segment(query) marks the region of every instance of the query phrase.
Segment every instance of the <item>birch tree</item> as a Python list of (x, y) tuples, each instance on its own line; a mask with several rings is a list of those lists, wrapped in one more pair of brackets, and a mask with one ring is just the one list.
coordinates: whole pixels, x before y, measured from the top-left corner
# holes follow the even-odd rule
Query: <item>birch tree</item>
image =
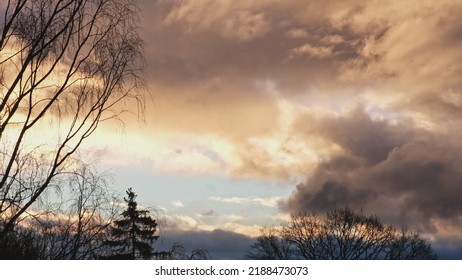
[(59, 188), (59, 177), (73, 167), (77, 152), (104, 120), (121, 120), (121, 114), (126, 112), (125, 105), (131, 105), (136, 113), (142, 112), (143, 106), (142, 90), (144, 85), (142, 43), (137, 30), (139, 10), (130, 0), (7, 0), (0, 5), (0, 54), (0, 239), (20, 221), (49, 188)]

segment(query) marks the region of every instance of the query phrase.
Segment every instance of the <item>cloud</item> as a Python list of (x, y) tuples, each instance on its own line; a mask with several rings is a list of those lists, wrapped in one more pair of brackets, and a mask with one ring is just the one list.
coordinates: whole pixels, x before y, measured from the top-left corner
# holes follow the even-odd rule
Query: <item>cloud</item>
[(374, 120), (359, 108), (341, 116), (321, 118), (314, 122), (303, 121), (308, 124), (306, 130), (300, 122), (294, 128), (309, 135), (316, 134), (327, 142), (340, 147), (324, 158), (303, 183), (299, 184), (294, 192), (283, 206), (291, 212), (308, 211), (324, 211), (337, 207), (348, 207), (378, 215), (398, 226), (405, 225), (433, 236), (442, 236), (455, 233), (455, 225), (461, 225), (462, 207), (460, 201), (462, 176), (459, 171), (462, 167), (460, 142), (451, 134), (432, 131), (419, 128), (408, 122), (393, 124), (385, 120)]
[(209, 198), (212, 199), (210, 200), (231, 203), (242, 204), (244, 203), (258, 205), (272, 208), (276, 208), (279, 204), (282, 197), (270, 197), (266, 198), (258, 197), (225, 197), (227, 198), (214, 196)]
[[(258, 235), (262, 226), (258, 225), (247, 219), (247, 215), (229, 214), (224, 214), (214, 210), (211, 210), (200, 213), (196, 213), (189, 211), (185, 214), (179, 213), (177, 214), (169, 215), (163, 218), (163, 222), (161, 232), (194, 231), (211, 231), (215, 229), (219, 229), (236, 233), (243, 234), (247, 236), (253, 237)], [(236, 203), (234, 199), (229, 201), (225, 199), (225, 201), (221, 200), (214, 200), (230, 203)], [(266, 206), (269, 202), (261, 202)], [(276, 206), (272, 204), (269, 207), (275, 208)]]
[(184, 205), (181, 201), (177, 200), (174, 201), (173, 200), (171, 204), (176, 208), (180, 208), (184, 207)]
[(192, 229), (197, 229), (199, 225), (199, 221), (198, 221), (194, 218), (190, 216), (184, 215), (177, 215), (174, 217), (174, 223), (175, 227), (181, 228)]
[(323, 46), (315, 47), (308, 43), (298, 47), (291, 50), (290, 53), (289, 59), (292, 59), (301, 56), (306, 55), (317, 58), (324, 58), (329, 57), (333, 55), (333, 47), (327, 47)]
[(289, 29), (286, 33), (289, 38), (298, 39), (304, 38), (308, 37), (308, 35), (307, 31), (301, 28), (291, 28), (293, 29)]
[[(167, 167), (174, 171), (215, 172), (220, 169), (233, 176), (256, 176), (288, 179), (310, 171), (314, 163), (353, 139), (352, 134), (330, 145), (314, 131), (312, 135), (292, 134), (286, 128), (292, 126), (291, 121), (307, 111), (331, 114), (359, 105), (365, 108), (378, 107), (387, 112), (385, 117), (395, 116), (412, 120), (414, 126), (446, 131), (460, 124), (461, 109), (460, 54), (460, 23), (456, 12), (462, 4), (449, 0), (433, 2), (376, 0), (370, 1), (269, 1), (160, 1), (143, 1), (146, 49), (149, 66), (149, 76), (154, 97), (154, 109), (146, 113), (151, 128), (136, 131), (139, 138), (150, 139), (138, 147), (150, 149), (150, 142), (155, 141), (156, 152), (150, 152), (148, 157), (159, 160), (155, 168)], [(387, 155), (389, 148), (393, 148), (409, 136), (395, 134), (389, 142), (384, 142), (380, 131), (372, 131), (351, 151), (367, 160), (376, 161)], [(326, 133), (334, 138), (336, 134), (359, 130), (360, 126), (339, 122)], [(367, 159), (360, 153), (373, 153)], [(309, 121), (321, 116), (310, 116)], [(377, 141), (387, 147), (381, 148)]]
[(218, 230), (206, 231), (167, 231), (162, 239), (157, 242), (157, 250), (167, 250), (175, 243), (180, 243), (185, 247), (187, 251), (191, 251), (194, 249), (206, 249), (210, 254), (212, 259), (245, 259), (245, 255), (255, 241), (255, 239), (248, 236), (230, 231), (216, 229)]
[(240, 1), (198, 1), (186, 0), (180, 2), (170, 11), (164, 20), (168, 24), (180, 24), (185, 25), (185, 29), (190, 32), (206, 31), (215, 33), (231, 40), (245, 41), (249, 41), (263, 36), (270, 31), (271, 27), (270, 23), (266, 18), (264, 12), (256, 12), (251, 10), (247, 7), (241, 5)]
[[(155, 168), (166, 168), (174, 172), (212, 172), (232, 177), (275, 178), (289, 181), (304, 177), (285, 206), (290, 211), (315, 209), (324, 210), (335, 205), (362, 208), (396, 223), (413, 225), (435, 236), (445, 236), (457, 230), (450, 224), (460, 224), (460, 164), (462, 112), (461, 52), (462, 42), (462, 23), (457, 12), (462, 8), (462, 3), (451, 0), (433, 1), (351, 0), (311, 1), (288, 0), (284, 1), (159, 1), (143, 1), (149, 14), (144, 20), (150, 81), (154, 98), (154, 109), (146, 113), (151, 128), (135, 131), (141, 141), (133, 149), (153, 160)], [(240, 200), (241, 203), (259, 203), (251, 200)]]

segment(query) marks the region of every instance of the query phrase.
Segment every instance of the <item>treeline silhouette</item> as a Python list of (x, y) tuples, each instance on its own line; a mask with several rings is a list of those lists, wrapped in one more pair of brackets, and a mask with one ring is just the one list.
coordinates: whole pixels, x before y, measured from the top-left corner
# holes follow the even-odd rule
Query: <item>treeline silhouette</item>
[(36, 216), (34, 220), (27, 221), (27, 225), (23, 224), (17, 226), (12, 230), (8, 231), (0, 241), (0, 259), (22, 259), (33, 260), (46, 259), (50, 260), (81, 259), (108, 259), (131, 260), (142, 259), (171, 260), (206, 259), (210, 258), (210, 254), (204, 249), (195, 249), (189, 252), (179, 243), (174, 243), (170, 250), (158, 251), (154, 248), (155, 241), (159, 238), (157, 221), (149, 215), (150, 211), (138, 209), (135, 192), (130, 188), (126, 191), (127, 196), (124, 200), (127, 208), (111, 221), (95, 216), (91, 216), (86, 209), (80, 217), (75, 216), (61, 220), (53, 219), (56, 215)]
[[(129, 188), (124, 199), (126, 209), (113, 216), (112, 220), (103, 219), (97, 215), (92, 216), (87, 209), (79, 215), (62, 220), (50, 218), (55, 216), (38, 217), (9, 231), (0, 241), (0, 259), (117, 259), (134, 260), (138, 259), (173, 260), (210, 259), (210, 254), (205, 249), (195, 249), (189, 252), (180, 243), (175, 243), (170, 250), (162, 251), (155, 250), (155, 242), (159, 238), (157, 221), (149, 215), (150, 211), (138, 208), (135, 191)], [(377, 216), (368, 216), (346, 208), (337, 208), (327, 212), (324, 216), (313, 213), (300, 213), (292, 216), (289, 222), (277, 227), (265, 227), (247, 254), (247, 258), (265, 260), (287, 260), (296, 259), (319, 260), (341, 260), (354, 259), (361, 260), (391, 259), (414, 260), (437, 259), (437, 255), (433, 249), (430, 242), (415, 232), (411, 232), (404, 229), (400, 230), (379, 220)]]

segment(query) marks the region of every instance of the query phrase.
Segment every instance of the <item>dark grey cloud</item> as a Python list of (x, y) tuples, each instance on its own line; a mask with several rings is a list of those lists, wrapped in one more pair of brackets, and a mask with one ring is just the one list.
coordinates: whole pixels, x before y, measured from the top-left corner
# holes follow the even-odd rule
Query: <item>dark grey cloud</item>
[(462, 159), (462, 146), (452, 134), (444, 133), (417, 128), (410, 123), (392, 124), (385, 121), (371, 119), (364, 111), (356, 110), (340, 117), (319, 119), (315, 122), (305, 121), (307, 129), (301, 130), (301, 124), (294, 127), (303, 133), (316, 134), (331, 143), (338, 145), (341, 149), (320, 163), (304, 183), (299, 184), (294, 192), (285, 204), (285, 208), (292, 212), (307, 211), (323, 211), (336, 207), (348, 207), (376, 214), (399, 226), (406, 225), (413, 229), (420, 230), (426, 233), (434, 233), (447, 230), (438, 226), (440, 221), (444, 221), (454, 229), (461, 228), (462, 206)]
[(158, 242), (156, 250), (168, 250), (175, 242), (182, 244), (189, 253), (194, 249), (206, 249), (210, 254), (212, 259), (245, 259), (245, 256), (250, 247), (255, 241), (255, 239), (245, 235), (229, 231), (221, 230), (217, 229), (212, 231), (171, 231), (165, 232), (165, 234)]
[(462, 247), (455, 247), (457, 248), (451, 247), (436, 247), (434, 248), (438, 255), (439, 259), (444, 260), (462, 260)]

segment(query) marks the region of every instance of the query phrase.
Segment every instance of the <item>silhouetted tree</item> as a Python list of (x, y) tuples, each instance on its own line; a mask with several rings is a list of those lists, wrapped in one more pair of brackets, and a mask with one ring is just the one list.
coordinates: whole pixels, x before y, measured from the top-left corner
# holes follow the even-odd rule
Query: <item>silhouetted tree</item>
[[(49, 260), (64, 259), (94, 259), (99, 253), (107, 236), (107, 231), (117, 212), (116, 205), (113, 203), (115, 199), (108, 188), (109, 175), (95, 172), (92, 166), (84, 164), (80, 164), (67, 173), (60, 181), (58, 192), (47, 191), (48, 196), (42, 197), (40, 207), (33, 208), (31, 212), (22, 219), (20, 224), (16, 225), (14, 229), (7, 232), (4, 238), (0, 240), (0, 254), (2, 258), (9, 259), (21, 258), (26, 259), (45, 259)], [(30, 248), (34, 248), (34, 254), (22, 252), (31, 252)], [(3, 221), (0, 216), (0, 228)]]
[(152, 217), (148, 216), (149, 212), (148, 210), (138, 210), (136, 200), (135, 202), (136, 195), (130, 187), (127, 191), (127, 198), (123, 198), (127, 204), (127, 209), (121, 213), (122, 218), (114, 221), (110, 229), (110, 236), (106, 243), (109, 246), (111, 254), (105, 258), (115, 259), (150, 259), (153, 254), (153, 243), (158, 237), (156, 234), (158, 224)]
[(39, 239), (34, 231), (25, 229), (18, 228), (14, 231), (9, 231), (6, 235), (0, 242), (0, 260), (37, 260), (41, 258), (41, 249)]
[(0, 216), (4, 222), (0, 228), (0, 239), (30, 212), (31, 207), (41, 200), (48, 189), (59, 186), (60, 177), (65, 177), (74, 164), (76, 153), (103, 121), (111, 119), (119, 120), (125, 110), (122, 105), (130, 100), (136, 103), (139, 109), (143, 109), (143, 97), (139, 90), (144, 86), (143, 69), (142, 41), (137, 33), (138, 9), (131, 0), (2, 0), (0, 22)]
[(375, 216), (367, 216), (356, 213), (349, 209), (334, 209), (322, 217), (314, 213), (303, 213), (291, 216), (291, 221), (278, 229), (274, 228), (264, 231), (248, 253), (248, 257), (252, 259), (302, 259), (323, 260), (342, 259), (436, 259), (437, 257), (429, 242), (421, 237), (416, 233), (409, 233), (405, 230), (399, 231), (391, 225), (384, 224)]
[(66, 192), (51, 200), (56, 200), (60, 202), (52, 201), (50, 206), (46, 208), (42, 206), (40, 211), (46, 213), (35, 214), (33, 220), (29, 222), (28, 226), (36, 232), (41, 238), (43, 259), (94, 259), (99, 253), (107, 236), (108, 228), (116, 216), (117, 211), (121, 209), (116, 208), (114, 202), (115, 198), (108, 189), (108, 175), (97, 173), (88, 165), (81, 165), (79, 168), (70, 173), (62, 183), (61, 188)]
[(271, 227), (262, 229), (261, 234), (257, 239), (257, 241), (251, 246), (251, 250), (246, 256), (251, 259), (261, 260), (265, 260), (269, 259), (274, 260), (284, 260), (291, 259), (293, 254), (293, 250), (290, 243), (285, 239), (279, 235), (279, 231), (274, 228)]
[(205, 260), (210, 259), (210, 255), (208, 251), (204, 249), (200, 249), (196, 248), (189, 252), (186, 249), (181, 243), (174, 243), (169, 251), (157, 251), (153, 253), (153, 259), (160, 260)]

